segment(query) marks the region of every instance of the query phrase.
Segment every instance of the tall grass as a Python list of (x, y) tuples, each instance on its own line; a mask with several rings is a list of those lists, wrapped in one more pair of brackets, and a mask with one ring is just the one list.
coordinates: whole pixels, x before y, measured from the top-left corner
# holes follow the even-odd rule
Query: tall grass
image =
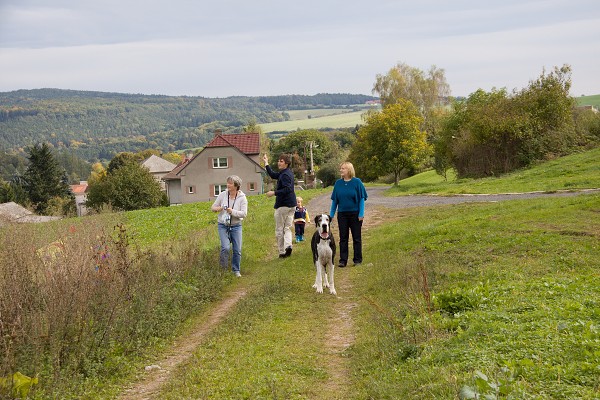
[(87, 218), (42, 225), (10, 225), (1, 232), (0, 259), (0, 353), (2, 358), (0, 376), (10, 376), (16, 372), (39, 377), (39, 383), (33, 393), (40, 398), (69, 398), (96, 397), (107, 389), (106, 382), (115, 381), (132, 372), (131, 368), (145, 356), (149, 348), (164, 342), (185, 320), (218, 296), (223, 285), (222, 272), (210, 262), (216, 252), (199, 252), (197, 243), (185, 239), (158, 247), (142, 249), (132, 240), (132, 234), (122, 218), (112, 215)]

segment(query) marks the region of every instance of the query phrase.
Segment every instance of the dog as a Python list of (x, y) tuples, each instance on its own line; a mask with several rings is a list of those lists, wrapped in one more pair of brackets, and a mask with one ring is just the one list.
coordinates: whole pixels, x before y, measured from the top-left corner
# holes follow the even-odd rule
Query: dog
[(331, 294), (336, 295), (334, 280), (334, 262), (336, 251), (335, 241), (331, 230), (330, 217), (326, 214), (320, 214), (315, 216), (314, 220), (317, 228), (313, 235), (311, 242), (311, 246), (313, 257), (313, 261), (316, 267), (316, 278), (313, 287), (319, 293), (323, 293), (323, 286), (328, 287)]

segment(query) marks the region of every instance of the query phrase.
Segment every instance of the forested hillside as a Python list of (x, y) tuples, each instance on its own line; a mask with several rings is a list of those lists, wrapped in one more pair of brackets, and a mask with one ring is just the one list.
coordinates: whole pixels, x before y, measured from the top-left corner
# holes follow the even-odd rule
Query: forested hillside
[(333, 107), (363, 103), (375, 97), (364, 95), (340, 94), (319, 94), (312, 96), (289, 95), (262, 97), (230, 97), (226, 98), (182, 97), (94, 92), (51, 89), (38, 89), (0, 93), (0, 152), (22, 154), (25, 147), (42, 142), (48, 142), (58, 150), (65, 149), (87, 161), (108, 160), (118, 153), (125, 151), (134, 152), (150, 148), (167, 152), (203, 146), (218, 127), (225, 132), (239, 132), (251, 122), (262, 123), (282, 121), (287, 117), (281, 111), (300, 108)]

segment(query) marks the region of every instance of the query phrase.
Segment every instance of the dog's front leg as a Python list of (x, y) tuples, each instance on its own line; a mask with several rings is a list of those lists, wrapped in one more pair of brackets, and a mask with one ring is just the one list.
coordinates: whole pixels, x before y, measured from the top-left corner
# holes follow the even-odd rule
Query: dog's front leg
[(323, 286), (322, 267), (318, 261), (315, 263), (316, 271), (316, 276), (315, 283), (312, 288), (316, 288), (317, 293), (323, 293)]
[(329, 263), (328, 267), (329, 271), (329, 275), (328, 273), (329, 279), (329, 285), (328, 283), (329, 290), (331, 294), (336, 295), (336, 292), (334, 284), (334, 270), (335, 266), (333, 263)]

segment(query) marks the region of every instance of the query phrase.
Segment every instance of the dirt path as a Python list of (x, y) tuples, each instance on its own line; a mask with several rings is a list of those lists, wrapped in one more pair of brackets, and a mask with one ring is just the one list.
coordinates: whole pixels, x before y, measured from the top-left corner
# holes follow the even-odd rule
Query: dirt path
[(146, 368), (144, 377), (133, 386), (127, 389), (119, 399), (138, 400), (155, 398), (161, 387), (170, 377), (170, 372), (174, 370), (177, 366), (183, 363), (193, 355), (193, 351), (199, 346), (208, 333), (212, 331), (224, 318), (232, 307), (241, 299), (246, 295), (246, 291), (240, 290), (232, 293), (213, 308), (208, 311), (208, 316), (204, 324), (199, 325), (197, 329), (189, 334), (178, 339), (171, 348), (171, 352), (155, 364)]
[[(334, 277), (336, 282), (337, 298), (334, 308), (334, 313), (327, 328), (324, 332), (326, 336), (324, 354), (327, 354), (327, 369), (329, 378), (321, 391), (323, 398), (334, 399), (343, 399), (351, 397), (346, 391), (350, 386), (349, 382), (350, 376), (350, 361), (346, 355), (346, 351), (355, 341), (355, 329), (352, 314), (357, 305), (357, 297), (354, 292), (349, 273), (352, 266), (348, 266), (344, 269), (336, 268)], [(365, 231), (382, 223), (384, 213), (374, 202), (370, 203), (366, 202), (366, 217), (363, 223), (363, 230)], [(322, 213), (329, 213), (330, 201), (330, 193), (311, 200), (307, 206), (312, 216)], [(333, 232), (337, 243), (339, 236), (339, 232), (334, 220)], [(381, 191), (377, 191), (374, 195), (381, 196)]]

